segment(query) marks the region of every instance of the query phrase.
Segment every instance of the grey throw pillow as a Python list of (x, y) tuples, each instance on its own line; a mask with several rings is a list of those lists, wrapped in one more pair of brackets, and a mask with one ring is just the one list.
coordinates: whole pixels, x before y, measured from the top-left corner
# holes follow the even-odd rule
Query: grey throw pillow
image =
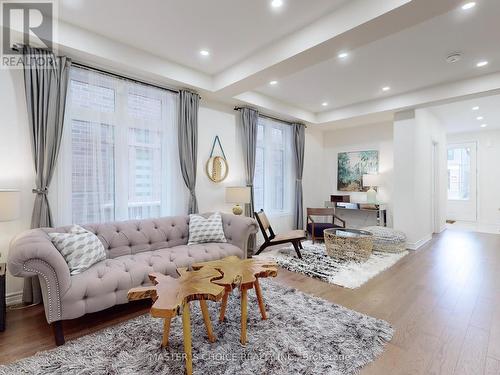
[(103, 245), (96, 235), (75, 224), (68, 233), (47, 233), (56, 248), (60, 251), (67, 263), (70, 271), (70, 275), (76, 275), (86, 270), (99, 261), (106, 259), (106, 253)]
[(221, 215), (218, 211), (207, 218), (196, 214), (190, 214), (189, 231), (189, 238), (188, 245), (211, 242), (227, 242), (224, 234)]

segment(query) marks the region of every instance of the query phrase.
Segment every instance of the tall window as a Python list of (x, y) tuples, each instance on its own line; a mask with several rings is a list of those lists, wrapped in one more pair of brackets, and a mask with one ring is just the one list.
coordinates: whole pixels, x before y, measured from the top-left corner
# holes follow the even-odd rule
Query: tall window
[(57, 220), (58, 224), (102, 222), (114, 220), (139, 219), (182, 213), (185, 193), (179, 166), (177, 139), (177, 95), (166, 90), (78, 67), (72, 66), (66, 106), (65, 125), (57, 175)]
[(471, 182), (470, 178), (471, 168), (471, 149), (468, 147), (448, 147), (448, 199), (453, 200), (470, 200), (470, 187)]
[(263, 117), (259, 117), (257, 137), (256, 158), (256, 163), (254, 181), (254, 192), (255, 210), (263, 209), (270, 214), (290, 214), (292, 210), (292, 196), (294, 187), (293, 176), (293, 161), (291, 152), (292, 138), (291, 126)]

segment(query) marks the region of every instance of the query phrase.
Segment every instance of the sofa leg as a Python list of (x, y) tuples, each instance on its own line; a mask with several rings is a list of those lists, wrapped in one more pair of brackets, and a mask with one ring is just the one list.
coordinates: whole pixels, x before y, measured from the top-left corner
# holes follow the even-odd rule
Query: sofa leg
[(56, 345), (59, 346), (63, 345), (65, 342), (62, 321), (56, 321), (51, 324), (53, 331)]

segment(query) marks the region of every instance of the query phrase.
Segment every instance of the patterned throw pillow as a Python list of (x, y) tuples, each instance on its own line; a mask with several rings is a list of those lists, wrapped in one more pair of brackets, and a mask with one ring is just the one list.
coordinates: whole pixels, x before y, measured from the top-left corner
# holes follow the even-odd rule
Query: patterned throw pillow
[(218, 211), (207, 218), (196, 214), (190, 214), (189, 231), (189, 238), (188, 245), (211, 242), (227, 242), (224, 234), (222, 222), (222, 217)]
[(55, 246), (63, 256), (67, 263), (70, 270), (70, 275), (76, 275), (86, 270), (99, 261), (106, 259), (106, 253), (103, 245), (96, 235), (75, 224), (68, 233), (48, 233), (48, 235)]

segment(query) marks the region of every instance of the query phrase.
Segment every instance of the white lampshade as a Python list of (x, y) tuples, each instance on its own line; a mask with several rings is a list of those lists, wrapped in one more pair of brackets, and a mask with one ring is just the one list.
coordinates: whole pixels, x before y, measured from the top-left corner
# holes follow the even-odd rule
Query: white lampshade
[(363, 186), (374, 187), (379, 186), (381, 181), (380, 179), (380, 175), (376, 174), (364, 174), (363, 177)]
[(248, 187), (226, 187), (225, 194), (225, 201), (228, 203), (250, 203), (251, 195), (250, 188)]
[(20, 192), (16, 190), (0, 190), (0, 221), (11, 221), (15, 220), (20, 217)]

